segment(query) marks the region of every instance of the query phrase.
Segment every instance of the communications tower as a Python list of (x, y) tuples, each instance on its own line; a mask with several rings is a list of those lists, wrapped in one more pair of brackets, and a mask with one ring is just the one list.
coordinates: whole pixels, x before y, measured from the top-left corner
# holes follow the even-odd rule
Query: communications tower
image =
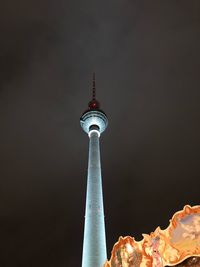
[(89, 138), (89, 156), (88, 160), (87, 183), (86, 203), (85, 214), (84, 235), (83, 246), (82, 263), (82, 267), (102, 267), (105, 262), (107, 258), (104, 214), (102, 184), (100, 152), (99, 139), (102, 132), (106, 129), (108, 122), (106, 115), (100, 108), (100, 103), (96, 99), (95, 74), (93, 74), (93, 91), (92, 100), (88, 103), (88, 108), (82, 115), (80, 119), (80, 123), (83, 130), (88, 134)]

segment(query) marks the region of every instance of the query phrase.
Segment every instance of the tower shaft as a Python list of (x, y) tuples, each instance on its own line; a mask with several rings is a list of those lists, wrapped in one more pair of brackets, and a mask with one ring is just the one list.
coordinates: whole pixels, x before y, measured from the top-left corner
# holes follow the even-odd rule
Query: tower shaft
[(88, 162), (87, 185), (86, 205), (85, 214), (84, 238), (83, 247), (82, 267), (101, 267), (105, 262), (107, 258), (106, 247), (105, 225), (104, 218), (103, 196), (102, 189), (101, 164), (100, 159), (100, 155), (99, 138), (100, 134), (98, 130), (91, 130), (89, 133), (89, 158)]

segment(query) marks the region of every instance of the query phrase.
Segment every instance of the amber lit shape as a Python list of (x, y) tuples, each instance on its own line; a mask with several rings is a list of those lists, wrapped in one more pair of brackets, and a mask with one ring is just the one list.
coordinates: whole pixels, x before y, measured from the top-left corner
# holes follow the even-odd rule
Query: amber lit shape
[(140, 241), (135, 241), (133, 237), (120, 237), (118, 241), (114, 246), (112, 251), (110, 260), (105, 263), (104, 267), (153, 267), (174, 266), (176, 265), (182, 267), (187, 266), (200, 267), (200, 206), (196, 206), (192, 207), (187, 204), (182, 211), (175, 213), (171, 220), (169, 225), (165, 230), (161, 230), (159, 226), (154, 232), (148, 234), (143, 234), (143, 239)]

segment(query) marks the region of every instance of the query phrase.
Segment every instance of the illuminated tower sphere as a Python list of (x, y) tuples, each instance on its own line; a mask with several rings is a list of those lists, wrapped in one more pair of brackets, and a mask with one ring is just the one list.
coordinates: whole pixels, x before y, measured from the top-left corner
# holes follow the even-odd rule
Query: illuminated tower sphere
[(101, 165), (100, 158), (100, 151), (99, 142), (100, 134), (106, 129), (108, 122), (106, 115), (101, 109), (100, 111), (100, 105), (95, 96), (95, 75), (93, 75), (93, 99), (89, 102), (87, 111), (85, 111), (81, 117), (80, 122), (82, 129), (88, 134), (89, 138), (89, 157), (88, 161), (87, 184), (86, 203), (85, 216), (84, 235), (83, 248), (82, 263), (82, 267), (101, 267), (105, 262), (107, 258), (106, 245), (105, 225), (104, 218), (103, 196), (102, 189)]

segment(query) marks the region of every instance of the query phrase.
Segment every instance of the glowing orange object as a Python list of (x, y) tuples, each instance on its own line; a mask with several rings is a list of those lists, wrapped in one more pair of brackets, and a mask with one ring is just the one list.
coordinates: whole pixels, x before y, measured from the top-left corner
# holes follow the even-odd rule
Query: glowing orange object
[(104, 267), (153, 267), (174, 266), (182, 262), (187, 259), (186, 263), (179, 265), (182, 266), (196, 266), (200, 267), (200, 243), (200, 206), (196, 206), (192, 207), (187, 204), (182, 211), (176, 212), (170, 221), (169, 226), (165, 230), (161, 230), (159, 226), (154, 232), (148, 234), (143, 234), (143, 239), (138, 242), (134, 240), (134, 238), (129, 236), (125, 237), (120, 237), (118, 242), (114, 245), (111, 256), (111, 259), (105, 263)]

